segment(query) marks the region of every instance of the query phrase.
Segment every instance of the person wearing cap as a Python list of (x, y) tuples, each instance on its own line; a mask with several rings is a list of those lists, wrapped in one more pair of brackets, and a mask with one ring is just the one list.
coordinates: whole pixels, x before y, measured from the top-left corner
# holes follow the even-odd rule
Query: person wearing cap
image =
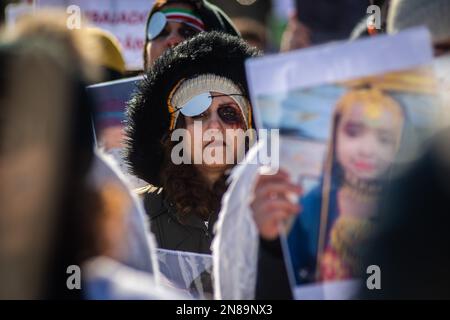
[(126, 65), (121, 46), (117, 38), (111, 33), (105, 30), (95, 27), (88, 27), (83, 29), (86, 44), (85, 45), (84, 50), (89, 50), (98, 51), (98, 53), (95, 57), (94, 63), (100, 68), (101, 68), (103, 81), (110, 81), (117, 80), (124, 77), (126, 70)]
[[(244, 62), (247, 58), (258, 56), (260, 52), (240, 38), (217, 32), (199, 33), (193, 38), (165, 52), (146, 75), (138, 90), (130, 101), (127, 113), (126, 140), (126, 158), (132, 173), (149, 184), (139, 192), (143, 198), (144, 206), (151, 222), (151, 229), (160, 248), (201, 253), (210, 253), (212, 231), (220, 209), (221, 199), (226, 189), (227, 174), (237, 161), (236, 154), (247, 150), (252, 141), (232, 143), (225, 138), (228, 133), (253, 128), (252, 113), (245, 76)], [(173, 152), (180, 142), (173, 138), (177, 128), (189, 133), (183, 140), (183, 158), (188, 160), (178, 164)], [(203, 156), (212, 150), (224, 154), (232, 152), (233, 162), (224, 161), (207, 162)], [(222, 134), (223, 138), (205, 139), (207, 129)], [(199, 135), (194, 131), (197, 125), (202, 134)], [(196, 162), (195, 158), (200, 155), (202, 162)]]
[(221, 9), (205, 0), (157, 0), (154, 5), (149, 14), (146, 25), (146, 35), (144, 49), (144, 67), (146, 71), (162, 53), (169, 48), (173, 47), (182, 42), (203, 31), (219, 31), (238, 36), (239, 33), (227, 15)]

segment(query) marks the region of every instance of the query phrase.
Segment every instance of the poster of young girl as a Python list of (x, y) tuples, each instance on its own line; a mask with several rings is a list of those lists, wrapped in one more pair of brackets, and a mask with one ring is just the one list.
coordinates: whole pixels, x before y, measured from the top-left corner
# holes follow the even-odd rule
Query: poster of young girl
[[(377, 224), (376, 210), (380, 193), (399, 167), (410, 161), (420, 150), (421, 144), (441, 126), (444, 112), (437, 96), (435, 77), (431, 68), (432, 56), (428, 32), (424, 29), (415, 29), (393, 36), (381, 36), (349, 43), (341, 43), (308, 49), (279, 56), (259, 58), (248, 62), (247, 67), (253, 103), (256, 109), (256, 121), (260, 128), (280, 128), (280, 166), (290, 173), (291, 179), (302, 186), (303, 193), (299, 200), (301, 210), (294, 220), (289, 223), (286, 232), (286, 260), (296, 298), (324, 298), (324, 286), (345, 284), (356, 279), (366, 279), (368, 266), (361, 265), (365, 246)], [(312, 284), (322, 292), (318, 294), (309, 290)], [(274, 79), (270, 86), (259, 79)]]

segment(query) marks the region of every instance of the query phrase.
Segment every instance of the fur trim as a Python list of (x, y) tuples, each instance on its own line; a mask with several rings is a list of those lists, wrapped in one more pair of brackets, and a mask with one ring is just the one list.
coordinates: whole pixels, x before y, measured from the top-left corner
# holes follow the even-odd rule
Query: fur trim
[(244, 61), (248, 58), (257, 56), (261, 53), (255, 48), (250, 46), (240, 38), (217, 32), (201, 33), (173, 48), (166, 51), (162, 56), (158, 58), (150, 71), (146, 74), (137, 91), (129, 102), (127, 111), (126, 140), (126, 161), (133, 174), (151, 184), (160, 185), (160, 171), (164, 156), (162, 145), (164, 138), (169, 134), (170, 118), (167, 103), (169, 93), (181, 79), (188, 79), (203, 74), (213, 74), (227, 78), (231, 80), (240, 87), (242, 92), (248, 97), (248, 89), (246, 81)]

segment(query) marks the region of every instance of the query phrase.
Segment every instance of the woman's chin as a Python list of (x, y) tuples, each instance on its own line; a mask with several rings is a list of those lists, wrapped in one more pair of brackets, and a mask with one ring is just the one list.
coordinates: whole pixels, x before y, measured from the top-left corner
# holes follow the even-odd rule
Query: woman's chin
[(229, 165), (225, 163), (217, 163), (219, 162), (207, 163), (206, 162), (201, 165), (202, 169), (203, 168), (210, 170), (220, 171), (221, 170), (225, 171), (230, 165)]

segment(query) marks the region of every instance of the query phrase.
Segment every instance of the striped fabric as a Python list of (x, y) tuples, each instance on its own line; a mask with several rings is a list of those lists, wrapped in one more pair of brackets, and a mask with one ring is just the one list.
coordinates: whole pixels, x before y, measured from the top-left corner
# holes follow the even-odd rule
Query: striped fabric
[(167, 8), (160, 11), (165, 14), (168, 21), (178, 22), (180, 23), (184, 23), (200, 31), (205, 31), (205, 27), (203, 21), (191, 10), (179, 8)]

